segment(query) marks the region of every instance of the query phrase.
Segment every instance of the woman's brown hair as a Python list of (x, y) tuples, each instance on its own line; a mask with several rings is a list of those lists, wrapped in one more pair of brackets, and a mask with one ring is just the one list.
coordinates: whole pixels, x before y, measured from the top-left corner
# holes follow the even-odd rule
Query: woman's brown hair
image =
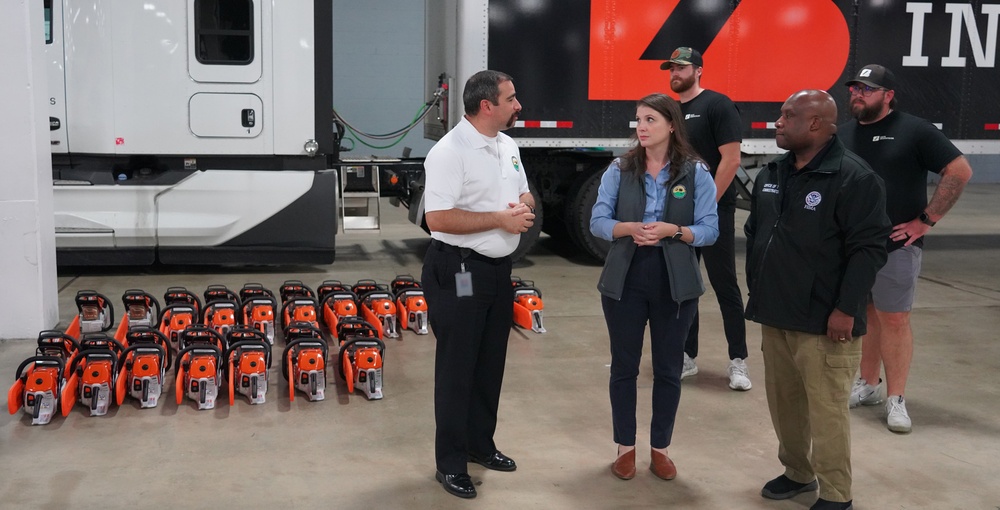
[[(668, 121), (672, 123), (673, 130), (669, 137), (668, 158), (670, 162), (669, 171), (670, 181), (676, 177), (684, 162), (691, 160), (702, 160), (691, 145), (688, 140), (682, 113), (678, 102), (663, 93), (653, 93), (637, 101), (636, 108), (640, 106), (646, 106), (660, 113)], [(645, 148), (639, 144), (634, 131), (631, 137), (636, 140), (636, 145), (620, 158), (620, 169), (624, 172), (631, 172), (637, 177), (641, 178), (646, 170), (646, 159)]]

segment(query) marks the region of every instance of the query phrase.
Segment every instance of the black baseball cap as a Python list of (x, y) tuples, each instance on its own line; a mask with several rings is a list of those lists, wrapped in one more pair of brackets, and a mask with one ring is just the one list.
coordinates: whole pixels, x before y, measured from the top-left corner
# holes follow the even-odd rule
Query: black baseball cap
[(845, 83), (846, 86), (850, 86), (855, 83), (861, 83), (868, 86), (878, 88), (883, 88), (889, 90), (894, 90), (896, 85), (895, 77), (892, 71), (880, 65), (874, 64), (870, 64), (861, 68), (853, 79)]
[(673, 51), (669, 60), (661, 64), (660, 69), (663, 70), (669, 69), (670, 64), (691, 65), (702, 67), (703, 65), (703, 61), (700, 52), (690, 47), (679, 47)]

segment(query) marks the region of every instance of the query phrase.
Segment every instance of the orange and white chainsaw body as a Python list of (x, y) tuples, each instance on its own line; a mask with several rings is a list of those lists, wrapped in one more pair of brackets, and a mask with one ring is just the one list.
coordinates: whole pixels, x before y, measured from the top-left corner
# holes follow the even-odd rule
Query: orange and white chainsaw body
[(235, 302), (226, 300), (216, 300), (207, 303), (203, 310), (203, 324), (214, 330), (224, 337), (237, 325), (238, 306)]
[(13, 415), (23, 407), (26, 413), (32, 417), (32, 425), (43, 425), (49, 423), (52, 417), (59, 409), (59, 396), (62, 390), (64, 382), (63, 375), (64, 366), (61, 359), (50, 356), (34, 356), (24, 361), (18, 371), (18, 376), (8, 393), (8, 411)]
[(236, 393), (244, 395), (251, 404), (264, 404), (268, 387), (268, 369), (270, 365), (270, 346), (263, 338), (262, 334), (255, 330), (251, 330), (257, 338), (233, 342), (230, 346), (226, 357), (228, 361), (229, 393), (230, 405), (234, 405)]
[(364, 318), (377, 327), (382, 338), (395, 338), (399, 337), (399, 329), (397, 324), (396, 307), (392, 296), (389, 292), (377, 291), (368, 293), (362, 297), (362, 307)]
[(302, 391), (310, 401), (321, 401), (325, 399), (326, 376), (326, 359), (329, 352), (325, 341), (319, 338), (301, 338), (291, 341), (285, 348), (282, 360), (282, 370), (289, 383), (289, 394), (290, 400), (294, 400), (295, 390)]
[(182, 385), (178, 387), (178, 404), (181, 404), (182, 396), (186, 396), (197, 403), (199, 410), (214, 409), (217, 400), (222, 376), (221, 364), (219, 364), (219, 351), (211, 349), (195, 348), (178, 357), (182, 369), (177, 376)]
[(544, 305), (540, 293), (535, 289), (531, 287), (515, 287), (515, 294), (513, 315), (514, 323), (525, 329), (530, 329), (537, 333), (545, 333), (546, 331), (543, 325), (543, 311)]
[(274, 345), (275, 332), (274, 301), (270, 298), (255, 298), (243, 303), (244, 317), (244, 323), (248, 326), (261, 332), (265, 337), (270, 345)]
[(140, 402), (141, 408), (152, 408), (158, 406), (158, 399), (162, 395), (166, 378), (166, 362), (163, 350), (152, 347), (139, 347), (134, 349), (125, 361), (126, 367), (124, 383), (127, 387), (128, 395)]
[(360, 389), (369, 400), (378, 400), (383, 398), (383, 365), (384, 343), (376, 338), (356, 338), (346, 341), (340, 351), (341, 375), (346, 380), (349, 394), (356, 389)]
[(428, 310), (426, 301), (423, 290), (417, 288), (401, 290), (397, 295), (397, 304), (399, 323), (402, 329), (410, 329), (419, 335), (428, 335)]
[(112, 401), (112, 389), (114, 381), (114, 368), (115, 360), (110, 357), (95, 356), (94, 361), (88, 360), (83, 365), (80, 386), (80, 402), (89, 407), (91, 416), (102, 416), (106, 414)]

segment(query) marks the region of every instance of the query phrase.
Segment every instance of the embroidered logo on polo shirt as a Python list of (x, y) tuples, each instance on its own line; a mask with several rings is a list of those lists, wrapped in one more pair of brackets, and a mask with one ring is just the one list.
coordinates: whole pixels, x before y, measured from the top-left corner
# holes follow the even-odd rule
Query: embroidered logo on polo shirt
[(685, 197), (687, 192), (685, 185), (676, 185), (671, 191), (672, 196), (677, 199), (681, 199)]
[(805, 202), (805, 209), (812, 210), (816, 211), (816, 206), (820, 204), (822, 200), (821, 194), (817, 191), (813, 191), (806, 195)]
[(519, 162), (516, 156), (512, 156), (511, 158), (515, 171), (519, 171)]

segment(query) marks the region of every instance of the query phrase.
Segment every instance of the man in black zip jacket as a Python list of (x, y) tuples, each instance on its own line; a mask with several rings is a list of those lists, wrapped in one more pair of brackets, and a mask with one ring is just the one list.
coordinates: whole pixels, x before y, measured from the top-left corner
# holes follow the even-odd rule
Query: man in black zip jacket
[(885, 193), (882, 181), (859, 156), (847, 151), (836, 135), (837, 104), (827, 92), (809, 89), (793, 94), (783, 105), (776, 126), (776, 143), (788, 152), (767, 165), (756, 177), (750, 212), (745, 228), (747, 240), (747, 278), (750, 291), (745, 318), (762, 324), (762, 350), (765, 369), (765, 386), (771, 418), (779, 443), (778, 457), (786, 472), (763, 486), (762, 496), (771, 499), (785, 499), (819, 487), (819, 497), (811, 510), (852, 509), (848, 399), (861, 354), (861, 336), (866, 333), (866, 302), (876, 274), (887, 259), (885, 240), (892, 227), (885, 211)]

